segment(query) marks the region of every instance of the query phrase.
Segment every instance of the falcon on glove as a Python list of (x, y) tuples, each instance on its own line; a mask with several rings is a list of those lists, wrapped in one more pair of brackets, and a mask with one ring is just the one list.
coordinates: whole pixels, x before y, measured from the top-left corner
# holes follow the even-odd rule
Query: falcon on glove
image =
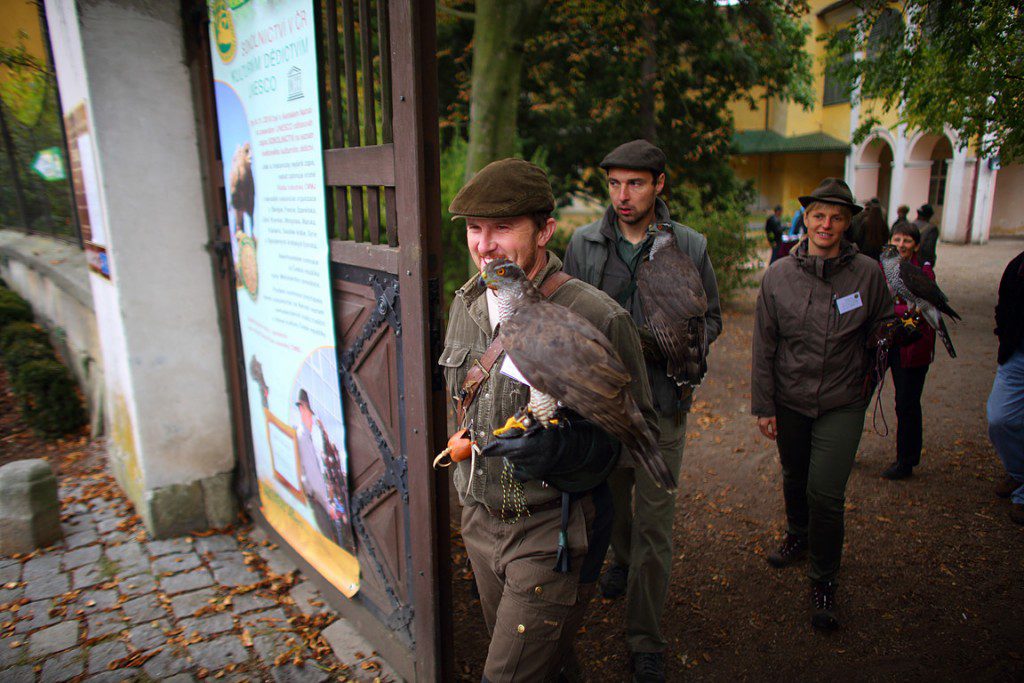
[(592, 323), (570, 309), (545, 300), (520, 267), (507, 259), (497, 259), (487, 263), (481, 275), (484, 284), (497, 293), (499, 323), (498, 334), (505, 352), (531, 387), (528, 410), (541, 425), (547, 424), (559, 406), (568, 408), (596, 424), (627, 447), (656, 483), (668, 489), (675, 489), (675, 479), (659, 452), (658, 445), (629, 390), (631, 377), (617, 353), (608, 340)]
[(962, 319), (949, 305), (947, 297), (933, 280), (928, 277), (918, 266), (901, 259), (896, 246), (889, 244), (882, 249), (880, 259), (887, 282), (893, 293), (905, 300), (911, 309), (915, 309), (920, 312), (926, 322), (934, 329), (944, 345), (950, 357), (955, 358), (956, 353), (948, 333), (942, 313), (958, 321)]

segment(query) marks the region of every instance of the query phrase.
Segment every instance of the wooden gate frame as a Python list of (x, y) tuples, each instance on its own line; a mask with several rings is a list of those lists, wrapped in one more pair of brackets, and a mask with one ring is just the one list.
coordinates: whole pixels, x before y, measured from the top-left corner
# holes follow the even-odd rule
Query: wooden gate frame
[[(407, 469), (408, 531), (411, 553), (412, 644), (396, 637), (373, 611), (360, 604), (359, 595), (347, 600), (277, 534), (259, 512), (243, 358), (223, 188), (223, 169), (219, 154), (205, 1), (181, 0), (187, 61), (191, 72), (205, 178), (204, 189), (211, 239), (208, 245), (215, 270), (227, 375), (232, 399), (233, 433), (239, 464), (236, 491), (250, 513), (313, 580), (335, 610), (352, 623), (403, 677), (422, 681), (449, 680), (454, 676), (452, 629), (448, 477), (431, 469), (432, 455), (442, 447), (445, 424), (443, 382), (436, 366), (441, 337), (441, 251), (435, 5), (429, 0), (387, 0), (389, 13), (393, 144), (332, 150), (323, 131), (327, 186), (393, 186), (398, 247), (331, 239), (331, 261), (395, 273), (401, 295), (402, 385), (405, 389), (402, 442)], [(315, 2), (320, 31), (321, 3)], [(321, 95), (322, 122), (326, 116)]]

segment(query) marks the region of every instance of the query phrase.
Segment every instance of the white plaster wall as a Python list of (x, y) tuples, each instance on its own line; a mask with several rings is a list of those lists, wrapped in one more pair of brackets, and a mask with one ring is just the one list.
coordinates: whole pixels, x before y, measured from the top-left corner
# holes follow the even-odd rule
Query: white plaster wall
[[(131, 462), (121, 464), (133, 481), (124, 483), (133, 497), (141, 493), (132, 483), (149, 490), (173, 484), (186, 483), (230, 470), (234, 467), (228, 398), (210, 255), (206, 252), (207, 232), (195, 120), (178, 3), (134, 0), (47, 0), (47, 14), (56, 51), (55, 59), (66, 111), (82, 101), (87, 102), (113, 274), (112, 283), (92, 275), (95, 306), (108, 377), (112, 422), (120, 416), (130, 422), (122, 439)], [(115, 440), (120, 425), (112, 424)]]
[[(109, 281), (100, 276), (90, 272), (88, 278), (92, 296), (105, 384), (102, 394), (105, 432), (110, 436), (108, 448), (114, 471), (120, 476), (121, 483), (137, 504), (146, 484), (142, 470), (138, 466), (140, 438), (132, 384), (127, 362), (128, 354), (121, 318), (120, 294), (117, 285), (117, 255), (111, 250), (108, 255), (112, 263), (113, 280)], [(91, 132), (89, 139), (94, 158), (99, 159), (90, 96), (90, 87), (76, 4), (65, 0), (47, 0), (45, 7), (63, 111), (67, 114), (84, 105)], [(102, 162), (93, 168), (100, 190), (90, 198), (100, 206), (90, 208), (90, 219), (95, 222), (107, 215)], [(94, 225), (94, 230), (108, 232), (107, 225)]]
[(141, 466), (148, 490), (231, 470), (234, 464), (230, 435), (230, 419), (211, 260), (204, 247), (208, 239), (191, 88), (184, 61), (182, 29), (177, 3), (97, 0), (79, 5), (97, 149), (101, 163), (109, 233), (120, 299), (120, 309), (135, 404)]
[(963, 243), (967, 241), (968, 233), (968, 221), (974, 184), (974, 171), (977, 160), (967, 155), (966, 150), (955, 148), (952, 161), (947, 162), (947, 183), (940, 229), (940, 238), (944, 241)]
[(991, 236), (1024, 234), (1024, 164), (1013, 164), (1002, 167), (995, 175), (995, 184), (991, 218)]

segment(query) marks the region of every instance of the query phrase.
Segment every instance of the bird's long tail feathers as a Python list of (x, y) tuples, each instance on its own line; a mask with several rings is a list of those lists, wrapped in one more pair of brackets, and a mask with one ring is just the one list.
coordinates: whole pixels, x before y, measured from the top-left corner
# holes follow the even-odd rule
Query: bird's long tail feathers
[(679, 386), (696, 387), (700, 385), (708, 370), (707, 357), (707, 341), (706, 324), (703, 318), (694, 318), (689, 321), (689, 343), (686, 348), (685, 358), (678, 364), (670, 362), (667, 371), (668, 375), (674, 379)]
[(957, 356), (955, 349), (952, 343), (946, 326), (944, 320), (940, 318), (937, 330), (938, 335), (942, 341), (948, 353), (951, 358), (956, 358)]
[(954, 310), (949, 306), (948, 301), (942, 301), (937, 307), (940, 311), (956, 321), (961, 321), (961, 316)]
[(659, 485), (670, 491), (676, 488), (675, 476), (671, 471), (660, 454), (657, 443), (643, 419), (638, 410), (634, 408), (631, 428), (619, 437), (624, 447), (628, 448), (636, 460), (654, 480)]

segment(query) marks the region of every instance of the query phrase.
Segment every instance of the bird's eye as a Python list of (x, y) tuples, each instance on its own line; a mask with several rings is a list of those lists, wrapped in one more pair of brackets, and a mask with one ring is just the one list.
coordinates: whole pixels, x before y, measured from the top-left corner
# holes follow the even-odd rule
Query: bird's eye
[(503, 276), (505, 273), (505, 268), (500, 268), (496, 270), (496, 274), (500, 276)]

